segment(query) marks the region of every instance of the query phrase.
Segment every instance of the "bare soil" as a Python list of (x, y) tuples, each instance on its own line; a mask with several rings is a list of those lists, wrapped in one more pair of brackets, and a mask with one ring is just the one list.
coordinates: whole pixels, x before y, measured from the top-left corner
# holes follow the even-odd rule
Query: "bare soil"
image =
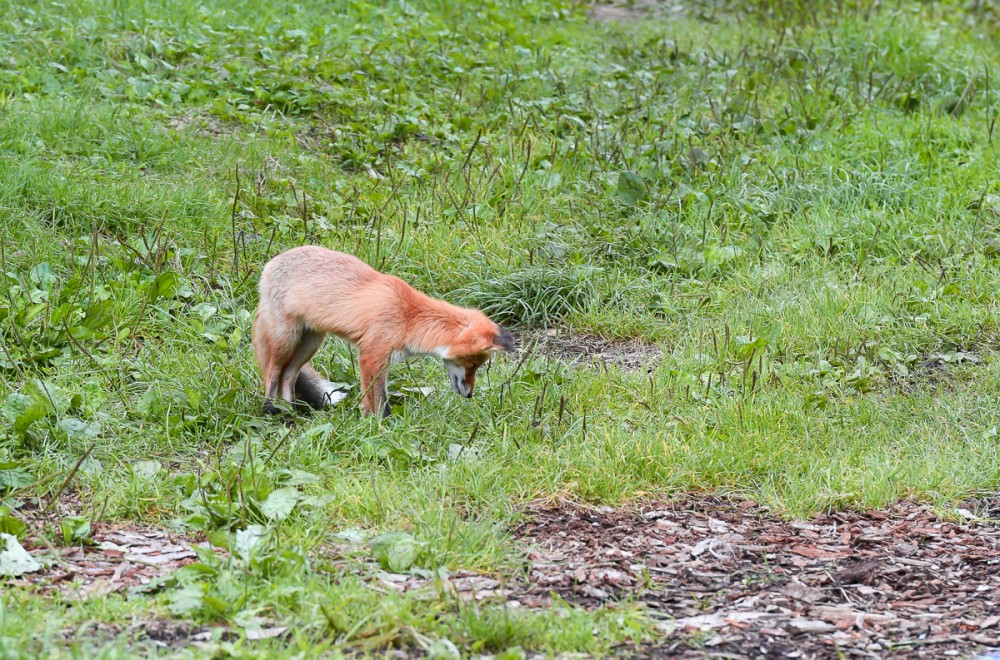
[(602, 367), (613, 365), (632, 371), (651, 371), (658, 363), (662, 356), (664, 346), (636, 339), (626, 340), (611, 340), (589, 335), (549, 330), (525, 339), (526, 346), (534, 346), (534, 350), (542, 354), (574, 364)]
[(963, 365), (975, 365), (981, 361), (981, 355), (973, 350), (965, 350), (948, 353), (929, 353), (921, 356), (909, 373), (904, 376), (894, 374), (891, 378), (892, 385), (904, 393), (911, 394), (923, 391), (949, 388), (954, 385), (959, 368)]
[(673, 0), (611, 0), (595, 3), (588, 12), (592, 20), (596, 22), (624, 22), (639, 21), (658, 16), (683, 13), (685, 9), (684, 4)]

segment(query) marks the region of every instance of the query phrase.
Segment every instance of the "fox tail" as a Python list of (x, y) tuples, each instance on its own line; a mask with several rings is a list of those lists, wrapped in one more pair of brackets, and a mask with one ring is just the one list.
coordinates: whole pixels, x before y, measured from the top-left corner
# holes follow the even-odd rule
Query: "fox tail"
[(347, 393), (340, 391), (329, 381), (324, 378), (312, 368), (310, 364), (306, 364), (299, 372), (295, 385), (295, 393), (296, 399), (304, 402), (313, 408), (318, 410), (330, 405), (335, 405), (347, 397)]

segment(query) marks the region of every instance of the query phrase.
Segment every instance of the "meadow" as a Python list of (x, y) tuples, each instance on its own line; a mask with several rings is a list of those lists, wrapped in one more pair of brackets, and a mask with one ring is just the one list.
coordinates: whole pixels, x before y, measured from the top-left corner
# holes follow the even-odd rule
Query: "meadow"
[[(753, 501), (786, 518), (889, 506), (903, 499), (929, 503), (947, 517), (963, 499), (997, 491), (1000, 483), (1000, 189), (996, 135), (1000, 15), (985, 2), (631, 2), (591, 15), (587, 6), (562, 0), (459, 2), (105, 0), (6, 2), (0, 7), (0, 530), (51, 561), (101, 528), (155, 529), (202, 542), (196, 562), (146, 584), (83, 598), (26, 575), (0, 592), (0, 657), (122, 657), (139, 652), (270, 657), (417, 649), (432, 655), (610, 653), (620, 644), (657, 640), (656, 622), (639, 603), (512, 609), (436, 591), (403, 594), (375, 587), (376, 570), (442, 581), (461, 572), (524, 580), (525, 547), (513, 535), (533, 501), (615, 507), (700, 493)], [(362, 418), (354, 355), (345, 344), (328, 339), (314, 364), (351, 393), (336, 409), (284, 420), (262, 415), (262, 388), (249, 341), (259, 270), (275, 253), (309, 242), (349, 252), (435, 296), (482, 309), (517, 334), (521, 352), (492, 360), (469, 402), (452, 393), (439, 360), (413, 360), (390, 373), (391, 418)], [(574, 346), (597, 342), (641, 351), (642, 366), (572, 354)], [(201, 640), (160, 645), (140, 632), (148, 623), (201, 629)], [(546, 349), (554, 333), (569, 349)]]

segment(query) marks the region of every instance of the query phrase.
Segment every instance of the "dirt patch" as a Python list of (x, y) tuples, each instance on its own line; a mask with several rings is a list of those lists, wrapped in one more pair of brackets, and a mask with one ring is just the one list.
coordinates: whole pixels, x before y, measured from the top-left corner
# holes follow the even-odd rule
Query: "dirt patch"
[(891, 380), (896, 387), (906, 393), (913, 393), (925, 390), (931, 387), (941, 387), (947, 385), (955, 376), (957, 367), (964, 365), (974, 365), (979, 363), (981, 359), (979, 354), (970, 350), (960, 350), (945, 353), (941, 352), (929, 353), (922, 355), (913, 366), (909, 373), (905, 375), (894, 375)]
[(196, 560), (196, 554), (192, 547), (194, 540), (179, 537), (159, 528), (136, 525), (97, 524), (87, 543), (55, 548), (38, 537), (27, 538), (21, 544), (44, 566), (41, 570), (25, 574), (19, 578), (8, 580), (4, 585), (29, 587), (46, 594), (57, 593), (68, 599), (84, 599), (103, 596), (130, 588), (147, 585), (150, 581)]
[(603, 367), (607, 367), (613, 364), (628, 370), (651, 372), (662, 358), (663, 346), (636, 339), (626, 340), (611, 340), (587, 335), (549, 330), (526, 338), (526, 345), (539, 353), (572, 363)]
[(156, 646), (172, 648), (182, 648), (194, 643), (207, 641), (211, 636), (209, 629), (202, 627), (197, 627), (187, 622), (163, 619), (152, 619), (137, 623), (129, 628), (129, 633), (136, 639), (141, 640), (145, 639), (153, 642)]
[(998, 512), (1000, 497), (992, 496), (958, 509), (967, 519), (962, 524), (938, 519), (928, 507), (907, 502), (884, 512), (821, 514), (806, 522), (777, 519), (755, 503), (705, 499), (617, 510), (571, 506), (533, 509), (534, 518), (515, 532), (529, 549), (530, 574), (526, 591), (509, 595), (525, 606), (543, 606), (554, 594), (580, 606), (593, 607), (630, 597), (663, 616), (664, 641), (655, 647), (627, 649), (623, 652), (664, 657), (704, 657), (705, 653), (730, 657), (774, 657), (788, 653), (801, 657), (881, 657), (890, 652), (936, 657), (1000, 646), (1000, 527), (980, 518)]
[(142, 623), (140, 629), (142, 635), (152, 640), (170, 643), (181, 641), (190, 640), (192, 633), (192, 626), (184, 622), (160, 619), (153, 619)]
[(147, 656), (147, 652), (140, 651), (134, 644), (144, 644), (161, 649), (183, 649), (190, 646), (201, 647), (214, 638), (230, 641), (237, 639), (237, 635), (230, 630), (217, 628), (214, 635), (211, 627), (199, 626), (183, 621), (155, 618), (145, 620), (137, 620), (127, 626), (97, 622), (89, 622), (85, 628), (67, 628), (62, 631), (62, 638), (68, 643), (78, 643), (84, 638), (98, 642), (119, 641), (127, 640), (131, 644), (130, 651), (133, 656)]
[(224, 124), (215, 117), (207, 115), (198, 115), (187, 113), (170, 121), (169, 126), (173, 129), (179, 132), (192, 131), (199, 137), (217, 137), (226, 133), (234, 133), (237, 129), (237, 125), (233, 124), (228, 126)]
[(591, 19), (596, 22), (626, 22), (639, 21), (650, 18), (682, 13), (686, 10), (683, 4), (669, 0), (613, 0), (613, 1), (595, 3), (588, 12)]

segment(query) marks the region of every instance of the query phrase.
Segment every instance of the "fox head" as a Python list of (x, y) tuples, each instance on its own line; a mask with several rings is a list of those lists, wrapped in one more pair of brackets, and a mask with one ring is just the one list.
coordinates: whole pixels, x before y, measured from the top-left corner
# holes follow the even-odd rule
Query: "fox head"
[(503, 351), (512, 352), (516, 350), (513, 337), (510, 333), (484, 317), (485, 322), (479, 321), (466, 326), (459, 334), (455, 342), (449, 346), (443, 357), (450, 381), (455, 391), (465, 398), (471, 398), (474, 388), (476, 372), (490, 357), (492, 353)]

